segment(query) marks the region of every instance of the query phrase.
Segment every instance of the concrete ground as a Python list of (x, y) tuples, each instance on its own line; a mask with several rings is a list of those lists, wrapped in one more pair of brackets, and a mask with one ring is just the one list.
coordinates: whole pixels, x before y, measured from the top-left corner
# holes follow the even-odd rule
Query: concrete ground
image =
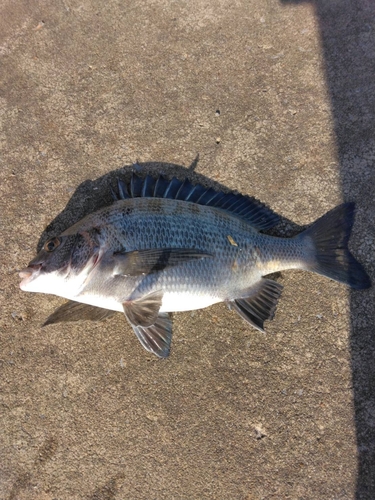
[(235, 189), (260, 199), (284, 217), (286, 231), (309, 223), (343, 200), (355, 200), (358, 208), (351, 246), (374, 280), (375, 193), (375, 3), (371, 0), (189, 0), (109, 0), (2, 0), (0, 7), (0, 228), (0, 305), (0, 498), (9, 500), (128, 499), (375, 499), (375, 390), (374, 289), (351, 293), (345, 286), (306, 272), (284, 272), (276, 279), (285, 286), (274, 321), (267, 324), (267, 335), (253, 330), (222, 304), (192, 313), (175, 313), (173, 348), (166, 362), (144, 352), (121, 314), (102, 323), (82, 322), (41, 328), (42, 322), (64, 299), (19, 291), (18, 270), (27, 264), (47, 235), (60, 231), (100, 204), (108, 202), (109, 185), (120, 175), (128, 175), (136, 159), (144, 171), (162, 172)]

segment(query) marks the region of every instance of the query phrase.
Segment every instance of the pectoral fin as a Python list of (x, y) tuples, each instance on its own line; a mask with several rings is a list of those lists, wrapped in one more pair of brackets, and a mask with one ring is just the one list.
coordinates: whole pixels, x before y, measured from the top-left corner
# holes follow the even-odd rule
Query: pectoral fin
[(163, 270), (169, 267), (176, 266), (188, 261), (211, 257), (211, 255), (196, 249), (176, 248), (165, 248), (163, 249), (151, 249), (127, 252), (125, 253), (117, 253), (113, 255), (114, 265), (113, 273), (128, 276), (133, 276), (144, 275)]
[(115, 315), (116, 311), (101, 308), (73, 301), (69, 301), (56, 309), (47, 319), (42, 326), (62, 322), (72, 322), (82, 320), (100, 321), (106, 318)]
[(260, 331), (264, 331), (264, 321), (273, 319), (277, 304), (279, 298), (283, 288), (283, 286), (274, 281), (267, 279), (261, 279), (258, 283), (247, 289), (243, 297), (230, 301), (230, 304), (237, 313), (250, 324)]

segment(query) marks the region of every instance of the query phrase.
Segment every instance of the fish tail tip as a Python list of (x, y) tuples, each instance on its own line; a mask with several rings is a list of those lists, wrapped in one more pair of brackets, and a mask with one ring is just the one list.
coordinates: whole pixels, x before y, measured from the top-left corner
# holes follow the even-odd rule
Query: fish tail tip
[(310, 242), (312, 239), (315, 249), (315, 255), (312, 262), (307, 266), (307, 269), (332, 279), (346, 284), (353, 289), (366, 289), (372, 286), (371, 280), (366, 271), (361, 263), (357, 261), (348, 248), (348, 244), (354, 220), (355, 210), (355, 202), (347, 202), (335, 208), (320, 218), (309, 228), (301, 234), (302, 238), (309, 237)]

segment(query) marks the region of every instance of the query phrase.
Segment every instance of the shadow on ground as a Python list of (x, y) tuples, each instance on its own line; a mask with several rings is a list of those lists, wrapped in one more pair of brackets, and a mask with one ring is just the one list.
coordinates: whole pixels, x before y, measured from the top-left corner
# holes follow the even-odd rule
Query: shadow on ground
[[(371, 0), (344, 0), (340, 2), (333, 0), (281, 0), (285, 5), (311, 2), (314, 6), (319, 25), (328, 92), (330, 96), (341, 176), (343, 200), (356, 200), (358, 208), (358, 217), (363, 218), (363, 227), (368, 229), (360, 237), (362, 249), (362, 262), (369, 267), (373, 259), (373, 246), (371, 242), (375, 232), (373, 216), (375, 176), (373, 167), (375, 159), (375, 85), (374, 74), (375, 42), (375, 2)], [(371, 299), (371, 291), (365, 298), (352, 291), (350, 296), (351, 316), (351, 355), (358, 455), (358, 469), (356, 499), (366, 499), (375, 498), (375, 368), (374, 364), (375, 348), (375, 316), (374, 303)]]

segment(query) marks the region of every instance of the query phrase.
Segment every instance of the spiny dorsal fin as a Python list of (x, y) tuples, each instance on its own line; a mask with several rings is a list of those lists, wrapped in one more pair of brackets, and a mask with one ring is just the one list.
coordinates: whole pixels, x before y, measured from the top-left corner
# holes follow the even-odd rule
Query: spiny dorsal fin
[(231, 213), (245, 220), (255, 228), (259, 230), (263, 230), (268, 229), (276, 225), (279, 221), (279, 216), (259, 201), (240, 194), (226, 193), (202, 186), (198, 184), (194, 185), (187, 179), (181, 181), (174, 177), (170, 181), (161, 175), (156, 179), (149, 175), (144, 178), (142, 178), (133, 173), (130, 182), (128, 186), (123, 180), (118, 180), (118, 194), (116, 195), (112, 189), (112, 194), (116, 200), (127, 199), (133, 197), (151, 197), (175, 199), (215, 207)]

